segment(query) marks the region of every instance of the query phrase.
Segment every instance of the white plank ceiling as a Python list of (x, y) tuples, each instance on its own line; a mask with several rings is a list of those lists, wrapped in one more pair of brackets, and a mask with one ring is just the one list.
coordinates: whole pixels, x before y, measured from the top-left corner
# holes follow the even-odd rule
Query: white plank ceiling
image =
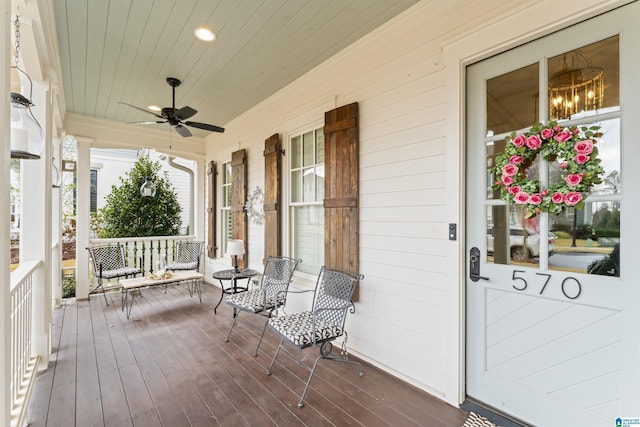
[[(146, 109), (148, 105), (171, 106), (171, 90), (166, 81), (167, 76), (179, 78), (183, 82), (176, 90), (176, 109), (188, 105), (199, 111), (189, 120), (222, 126), (418, 1), (414, 0), (53, 0), (62, 69), (63, 87), (67, 111), (87, 116), (126, 122), (153, 120), (152, 116), (120, 104), (120, 100)], [(217, 39), (209, 43), (197, 40), (192, 33), (195, 28), (203, 25), (215, 32)], [(206, 136), (208, 132), (190, 128), (194, 135)]]

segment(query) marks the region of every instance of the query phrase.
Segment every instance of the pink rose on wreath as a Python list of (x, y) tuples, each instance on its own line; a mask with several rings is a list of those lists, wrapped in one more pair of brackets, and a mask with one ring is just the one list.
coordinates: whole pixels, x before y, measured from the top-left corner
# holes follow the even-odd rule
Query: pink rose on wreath
[(530, 194), (528, 201), (531, 204), (535, 205), (539, 205), (542, 201), (542, 197), (540, 194), (536, 193), (531, 195)]
[(526, 137), (523, 135), (517, 135), (512, 141), (513, 145), (514, 145), (517, 147), (522, 147), (525, 145), (526, 141)]
[(504, 185), (508, 187), (509, 186), (514, 182), (513, 178), (510, 176), (502, 176), (502, 181)]
[(554, 132), (552, 129), (546, 128), (541, 131), (541, 135), (543, 139), (549, 139), (553, 136)]
[(560, 142), (564, 142), (568, 140), (572, 137), (572, 133), (569, 129), (565, 129), (558, 133), (554, 138), (556, 141)]
[(583, 154), (587, 155), (591, 153), (593, 150), (593, 144), (591, 140), (583, 140), (585, 141), (580, 141), (575, 144), (574, 148), (578, 154)]
[(567, 169), (568, 165), (569, 164), (562, 162), (564, 163), (560, 163), (559, 166), (560, 169)]
[(578, 154), (574, 157), (574, 161), (579, 164), (584, 164), (589, 161), (590, 157), (589, 155), (583, 154)]
[(514, 199), (515, 203), (520, 204), (524, 204), (528, 203), (529, 199), (529, 194), (525, 192), (521, 191), (514, 195)]
[(540, 148), (542, 144), (542, 142), (541, 138), (537, 135), (532, 135), (527, 138), (526, 143), (527, 147), (532, 150), (536, 150)]
[(558, 125), (556, 125), (553, 129), (557, 132), (559, 132), (562, 128)]
[(566, 205), (570, 206), (574, 206), (582, 200), (582, 194), (579, 192), (568, 192), (564, 197), (564, 201)]
[(548, 190), (543, 190), (541, 194), (544, 196), (547, 196), (549, 194)]
[(579, 174), (569, 174), (565, 179), (566, 183), (570, 186), (577, 186), (582, 180), (582, 176)]
[(515, 164), (509, 163), (505, 165), (504, 165), (502, 169), (502, 175), (505, 176), (513, 176), (517, 174), (518, 172), (518, 168)]
[(518, 194), (516, 193), (520, 192), (521, 188), (520, 186), (512, 186), (514, 187), (509, 187), (508, 191), (513, 195)]
[(555, 192), (552, 196), (552, 199), (551, 199), (553, 203), (558, 204), (563, 203), (564, 199), (564, 197), (563, 193), (559, 192)]
[(518, 164), (522, 163), (523, 159), (522, 156), (518, 155), (514, 155), (510, 157), (509, 162), (514, 164)]

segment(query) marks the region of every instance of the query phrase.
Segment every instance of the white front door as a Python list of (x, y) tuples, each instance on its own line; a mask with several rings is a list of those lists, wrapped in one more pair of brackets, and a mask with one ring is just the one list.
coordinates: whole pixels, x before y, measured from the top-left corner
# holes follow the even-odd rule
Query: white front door
[[(467, 314), (466, 369), (468, 397), (531, 424), (541, 426), (615, 426), (616, 417), (640, 417), (640, 230), (638, 216), (640, 209), (640, 60), (638, 53), (640, 6), (637, 2), (467, 67), (467, 133), (466, 137), (467, 189), (466, 239), (467, 267), (466, 306)], [(493, 185), (499, 177), (491, 172), (497, 157), (506, 149), (506, 137), (514, 131), (522, 133), (535, 123), (555, 120), (560, 127), (600, 125), (595, 151), (589, 155), (598, 157), (604, 170), (601, 183), (594, 186), (581, 211), (570, 207), (558, 215), (543, 212), (527, 219), (521, 205), (505, 202)], [(564, 158), (549, 162), (539, 159), (520, 178), (542, 182), (542, 191), (567, 176)], [(470, 278), (472, 264), (478, 267), (477, 276)]]

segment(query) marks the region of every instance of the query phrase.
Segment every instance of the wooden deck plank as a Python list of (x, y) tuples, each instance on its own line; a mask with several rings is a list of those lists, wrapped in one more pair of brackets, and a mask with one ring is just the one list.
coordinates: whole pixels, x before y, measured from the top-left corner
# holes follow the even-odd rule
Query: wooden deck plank
[(50, 403), (51, 392), (53, 388), (53, 383), (60, 342), (65, 310), (68, 304), (64, 303), (53, 310), (52, 317), (52, 325), (51, 334), (52, 350), (47, 369), (39, 374), (34, 383), (34, 387), (32, 391), (32, 398), (28, 409), (27, 420), (29, 426), (37, 427), (41, 427), (46, 425)]
[(60, 343), (55, 371), (48, 416), (47, 425), (51, 425), (66, 426), (75, 425), (76, 401), (76, 377), (77, 333), (77, 309), (75, 306), (70, 309), (66, 310), (62, 327)]
[(76, 390), (77, 394), (76, 425), (83, 426), (99, 426), (104, 424), (101, 393), (97, 368), (97, 360), (94, 343), (92, 322), (89, 301), (82, 301), (77, 303), (77, 319), (78, 323), (77, 332), (77, 364), (76, 366), (77, 378)]
[[(359, 378), (357, 366), (321, 361), (302, 408), (296, 406), (309, 373), (286, 353), (281, 353), (270, 376), (265, 373), (280, 339), (268, 330), (257, 358), (253, 356), (265, 318), (242, 313), (228, 343), (224, 341), (232, 320), (232, 311), (226, 303), (221, 304), (216, 315), (212, 311), (219, 298), (220, 288), (204, 284), (203, 289), (203, 304), (182, 285), (163, 289), (145, 289), (133, 308), (130, 319), (121, 311), (119, 294), (110, 296), (110, 306), (106, 306), (102, 298), (94, 297), (88, 302), (66, 301), (66, 307), (55, 310), (53, 331), (54, 349), (49, 369), (38, 376), (29, 410), (30, 426), (104, 425), (113, 426), (283, 426), (408, 426), (459, 427), (465, 422), (466, 413), (368, 364), (364, 364), (365, 375)], [(305, 364), (310, 365), (318, 354), (317, 349), (293, 350), (295, 356), (302, 355)]]

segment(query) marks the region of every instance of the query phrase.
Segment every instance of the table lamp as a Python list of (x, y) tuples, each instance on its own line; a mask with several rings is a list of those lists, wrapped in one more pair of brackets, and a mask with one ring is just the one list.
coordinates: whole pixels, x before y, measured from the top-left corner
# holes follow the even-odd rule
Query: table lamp
[(244, 255), (244, 242), (241, 240), (230, 240), (227, 245), (227, 249), (226, 254), (232, 257), (233, 266), (236, 273), (240, 272), (239, 271), (238, 266), (238, 256)]

